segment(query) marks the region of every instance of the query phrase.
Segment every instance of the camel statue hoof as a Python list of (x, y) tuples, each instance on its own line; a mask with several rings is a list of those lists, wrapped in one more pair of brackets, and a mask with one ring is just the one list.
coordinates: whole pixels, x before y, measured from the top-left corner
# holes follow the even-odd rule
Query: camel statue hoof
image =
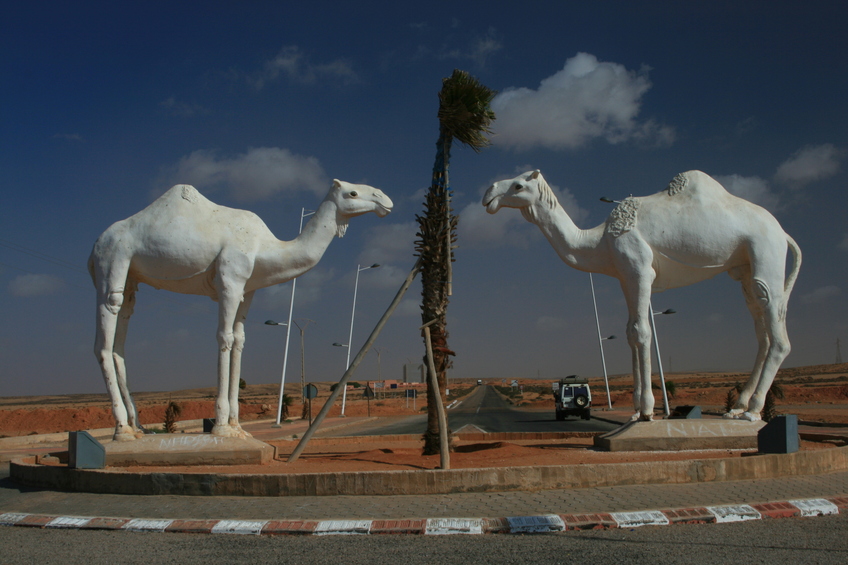
[(112, 439), (117, 442), (124, 442), (133, 441), (139, 438), (131, 427), (127, 426), (117, 426)]
[(230, 428), (231, 428), (238, 434), (232, 437), (237, 437), (242, 439), (246, 439), (252, 437), (250, 433), (244, 430), (239, 423), (230, 424)]
[(640, 412), (639, 416), (639, 420), (642, 421), (653, 421), (653, 414), (641, 414)]
[(762, 419), (759, 413), (746, 412), (740, 415), (739, 419), (750, 421), (752, 422), (759, 421)]
[(723, 415), (723, 419), (742, 419), (745, 409), (735, 408), (728, 412)]
[(222, 437), (233, 437), (242, 438), (241, 432), (237, 429), (229, 425), (215, 425), (211, 432), (212, 435)]
[(631, 415), (630, 420), (632, 422), (637, 421), (639, 420), (641, 415), (638, 411)]

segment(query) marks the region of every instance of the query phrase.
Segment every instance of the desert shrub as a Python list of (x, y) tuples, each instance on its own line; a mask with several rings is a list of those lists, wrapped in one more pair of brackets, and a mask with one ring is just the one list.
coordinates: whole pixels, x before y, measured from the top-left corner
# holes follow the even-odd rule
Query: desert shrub
[(762, 415), (764, 421), (769, 422), (779, 415), (777, 408), (777, 399), (784, 399), (784, 392), (781, 385), (775, 382), (767, 393), (765, 399)]
[(725, 399), (724, 405), (724, 409), (726, 413), (730, 412), (733, 408), (736, 402), (737, 396), (736, 392), (734, 388), (730, 388), (727, 392)]
[(177, 419), (181, 412), (181, 407), (176, 402), (170, 401), (165, 411), (164, 426), (166, 433), (176, 433), (177, 429), (176, 427)]

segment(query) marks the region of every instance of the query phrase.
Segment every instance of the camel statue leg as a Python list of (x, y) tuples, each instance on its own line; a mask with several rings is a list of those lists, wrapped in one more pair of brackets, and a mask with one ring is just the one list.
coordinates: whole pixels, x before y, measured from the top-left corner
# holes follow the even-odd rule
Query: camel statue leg
[(236, 415), (235, 423), (237, 424), (237, 413), (238, 381), (232, 382), (234, 361), (240, 361), (241, 355), (233, 355), (235, 339), (234, 330), (238, 314), (246, 297), (244, 293), (244, 284), (247, 279), (221, 272), (221, 265), (237, 266), (238, 256), (219, 259), (219, 269), (216, 278), (216, 285), (219, 308), (219, 320), (217, 338), (219, 349), (218, 374), (218, 392), (216, 404), (216, 422), (211, 434), (228, 437), (243, 437), (238, 428), (232, 425), (231, 418), (233, 411)]
[(782, 285), (777, 287), (777, 291), (772, 293), (763, 281), (754, 277), (754, 286), (757, 299), (761, 306), (762, 312), (762, 320), (767, 338), (768, 345), (761, 373), (749, 402), (747, 411), (742, 414), (739, 418), (755, 421), (761, 419), (761, 414), (765, 401), (765, 397), (772, 384), (778, 370), (791, 349), (785, 325), (785, 309), (782, 290)]
[(242, 429), (239, 422), (239, 410), (238, 397), (239, 393), (241, 361), (245, 342), (245, 322), (255, 292), (248, 292), (245, 296), (238, 309), (233, 330), (233, 346), (230, 358), (229, 401), (229, 414), (228, 423), (233, 429), (238, 430), (240, 437), (251, 437), (249, 433)]
[(649, 277), (640, 277), (635, 281), (622, 279), (621, 284), (625, 297), (629, 313), (629, 317), (626, 330), (627, 337), (632, 353), (634, 379), (637, 383), (634, 388), (634, 404), (639, 412), (632, 418), (647, 421), (652, 420), (655, 401), (651, 387), (651, 352), (652, 336), (649, 321), (647, 317), (651, 315), (650, 308), (650, 297), (653, 274)]
[(116, 426), (113, 441), (130, 441), (136, 439), (135, 430), (128, 424), (128, 413), (119, 387), (115, 359), (115, 344), (118, 322), (118, 315), (124, 302), (123, 284), (126, 278), (115, 275), (116, 271), (125, 274), (127, 269), (112, 269), (107, 273), (97, 268), (95, 274), (95, 282), (98, 291), (97, 304), (96, 337), (95, 341), (94, 352), (100, 366), (109, 395)]
[(748, 410), (749, 401), (756, 387), (760, 380), (770, 344), (770, 340), (764, 322), (764, 313), (754, 294), (753, 281), (750, 268), (747, 266), (739, 270), (733, 270), (728, 273), (731, 277), (740, 281), (747, 306), (753, 319), (758, 345), (758, 349), (753, 369), (749, 378), (740, 391), (739, 396), (734, 406), (725, 416), (727, 418), (736, 419)]
[(760, 242), (756, 240), (749, 251), (751, 262), (750, 278), (746, 282), (746, 295), (750, 294), (753, 305), (748, 305), (755, 317), (755, 324), (763, 336), (757, 336), (764, 351), (761, 362), (759, 353), (752, 376), (742, 392), (750, 394), (746, 411), (730, 416), (752, 421), (760, 420), (765, 397), (772, 384), (778, 370), (791, 349), (785, 325), (786, 301), (784, 286), (786, 248), (782, 246), (775, 246), (772, 241)]
[(136, 437), (143, 437), (143, 432), (139, 422), (137, 410), (128, 387), (125, 357), (125, 345), (129, 322), (134, 310), (136, 298), (137, 285), (135, 281), (128, 280), (120, 310), (117, 316), (116, 328), (113, 349), (113, 358), (115, 366), (118, 387), (125, 407), (127, 411), (128, 424), (134, 431)]

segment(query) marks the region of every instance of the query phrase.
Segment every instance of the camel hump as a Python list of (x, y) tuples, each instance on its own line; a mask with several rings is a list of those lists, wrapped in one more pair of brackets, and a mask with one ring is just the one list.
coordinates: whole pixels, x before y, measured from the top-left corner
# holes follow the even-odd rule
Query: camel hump
[(690, 170), (676, 175), (661, 193), (665, 193), (669, 196), (683, 195), (686, 194), (692, 195), (714, 193), (727, 193), (726, 189), (717, 181), (707, 174), (698, 170)]
[(177, 184), (172, 187), (156, 200), (161, 200), (177, 202), (180, 200), (193, 204), (201, 203), (208, 200), (193, 186), (186, 184)]

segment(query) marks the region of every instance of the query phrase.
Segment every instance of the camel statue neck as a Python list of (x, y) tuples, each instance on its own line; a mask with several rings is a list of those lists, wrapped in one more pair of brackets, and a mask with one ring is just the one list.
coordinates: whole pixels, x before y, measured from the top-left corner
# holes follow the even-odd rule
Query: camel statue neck
[(523, 209), (525, 218), (537, 225), (564, 262), (570, 266), (579, 270), (590, 272), (604, 272), (604, 265), (598, 262), (596, 250), (603, 234), (603, 225), (586, 230), (580, 229), (555, 199), (550, 206), (543, 202), (536, 202), (531, 209)]
[(306, 272), (318, 263), (334, 238), (345, 230), (346, 224), (341, 228), (337, 215), (337, 205), (329, 199), (325, 199), (316, 212), (297, 237), (290, 241), (284, 241), (278, 240), (273, 249), (261, 254), (257, 258), (265, 267), (268, 273), (268, 284), (276, 284), (290, 280)]

